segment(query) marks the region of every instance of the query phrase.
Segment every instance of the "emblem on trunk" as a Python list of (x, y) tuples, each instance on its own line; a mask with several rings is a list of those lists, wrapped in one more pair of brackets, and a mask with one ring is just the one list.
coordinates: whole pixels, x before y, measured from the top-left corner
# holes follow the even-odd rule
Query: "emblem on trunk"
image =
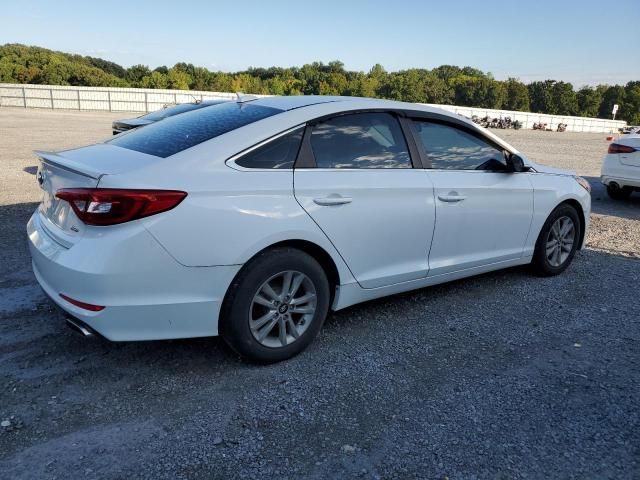
[(43, 185), (45, 178), (45, 177), (42, 171), (40, 170), (38, 170), (36, 177), (39, 184), (39, 185)]

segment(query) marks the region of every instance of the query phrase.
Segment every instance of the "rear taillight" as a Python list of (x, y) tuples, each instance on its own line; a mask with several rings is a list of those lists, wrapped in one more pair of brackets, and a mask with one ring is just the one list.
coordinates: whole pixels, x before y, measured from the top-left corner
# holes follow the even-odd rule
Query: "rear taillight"
[(609, 145), (608, 152), (610, 154), (617, 154), (632, 153), (636, 151), (636, 149), (632, 147), (624, 145), (613, 143)]
[(96, 312), (104, 310), (105, 306), (96, 305), (83, 302), (72, 298), (64, 294), (60, 293), (59, 296), (66, 301), (80, 308), (91, 311)]
[(160, 213), (174, 208), (187, 196), (187, 192), (166, 190), (103, 189), (79, 188), (57, 190), (56, 197), (68, 202), (77, 216), (86, 224), (102, 226), (118, 224)]

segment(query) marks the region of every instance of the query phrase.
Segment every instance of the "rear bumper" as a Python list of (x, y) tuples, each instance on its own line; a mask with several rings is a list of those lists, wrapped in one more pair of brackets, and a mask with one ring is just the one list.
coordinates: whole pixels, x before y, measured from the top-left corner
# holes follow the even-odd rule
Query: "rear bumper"
[[(240, 266), (186, 267), (176, 262), (139, 223), (124, 224), (119, 228), (110, 229), (107, 236), (103, 230), (96, 235), (86, 234), (68, 249), (53, 239), (41, 225), (37, 210), (27, 225), (34, 274), (46, 294), (66, 313), (84, 323), (91, 330), (112, 341), (135, 341), (208, 336), (217, 335), (220, 306), (228, 287)], [(74, 305), (60, 297), (61, 293), (83, 302), (106, 307), (100, 311), (89, 311)]]
[(613, 182), (617, 183), (621, 187), (627, 187), (640, 188), (640, 166), (629, 165), (623, 164), (620, 160), (620, 155), (614, 155), (608, 154), (603, 157), (600, 180), (604, 185), (608, 185)]
[(605, 175), (601, 175), (601, 181), (604, 185), (608, 185), (613, 182), (617, 183), (621, 187), (627, 187), (640, 188), (640, 178), (628, 178)]

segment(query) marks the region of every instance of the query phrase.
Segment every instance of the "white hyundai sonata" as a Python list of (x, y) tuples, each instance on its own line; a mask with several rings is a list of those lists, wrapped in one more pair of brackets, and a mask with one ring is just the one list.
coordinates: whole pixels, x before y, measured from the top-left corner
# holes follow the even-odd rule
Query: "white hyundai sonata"
[(193, 111), (120, 135), (103, 143), (57, 153), (37, 152), (41, 162), (37, 175), (45, 197), (27, 225), (34, 272), (43, 289), (68, 315), (71, 325), (86, 334), (97, 333), (115, 342), (222, 335), (235, 351), (260, 362), (284, 360), (306, 348), (318, 333), (328, 313), (367, 300), (508, 267), (530, 263), (537, 273), (552, 276), (565, 270), (584, 241), (590, 214), (589, 183), (571, 173), (535, 164), (499, 138), (458, 115), (420, 105), (364, 98), (302, 96), (243, 99)]

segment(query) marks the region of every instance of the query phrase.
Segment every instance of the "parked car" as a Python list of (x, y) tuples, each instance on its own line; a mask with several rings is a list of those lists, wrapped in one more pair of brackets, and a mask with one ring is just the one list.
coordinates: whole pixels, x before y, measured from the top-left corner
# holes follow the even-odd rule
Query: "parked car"
[(624, 126), (626, 127), (619, 128), (619, 132), (621, 135), (625, 135), (640, 134), (640, 126)]
[(613, 199), (620, 200), (627, 199), (635, 191), (640, 191), (640, 134), (627, 134), (615, 140), (609, 144), (608, 151), (603, 158), (601, 170), (601, 182), (606, 185), (608, 194)]
[(202, 101), (196, 101), (189, 103), (184, 103), (168, 106), (162, 109), (134, 118), (117, 120), (112, 123), (112, 131), (114, 135), (159, 121), (172, 116), (201, 108), (222, 103), (228, 100), (206, 100)]
[(114, 342), (221, 335), (239, 353), (259, 362), (281, 361), (305, 349), (318, 334), (329, 310), (339, 310), (364, 301), (525, 263), (540, 275), (556, 275), (565, 270), (584, 241), (590, 214), (589, 183), (572, 173), (536, 164), (498, 137), (458, 115), (427, 106), (374, 99), (320, 96), (294, 96), (230, 102), (178, 115), (96, 145), (56, 153), (36, 152), (40, 159), (38, 175), (44, 198), (27, 225), (34, 272), (45, 292), (69, 315), (70, 325), (86, 334), (97, 333)]

